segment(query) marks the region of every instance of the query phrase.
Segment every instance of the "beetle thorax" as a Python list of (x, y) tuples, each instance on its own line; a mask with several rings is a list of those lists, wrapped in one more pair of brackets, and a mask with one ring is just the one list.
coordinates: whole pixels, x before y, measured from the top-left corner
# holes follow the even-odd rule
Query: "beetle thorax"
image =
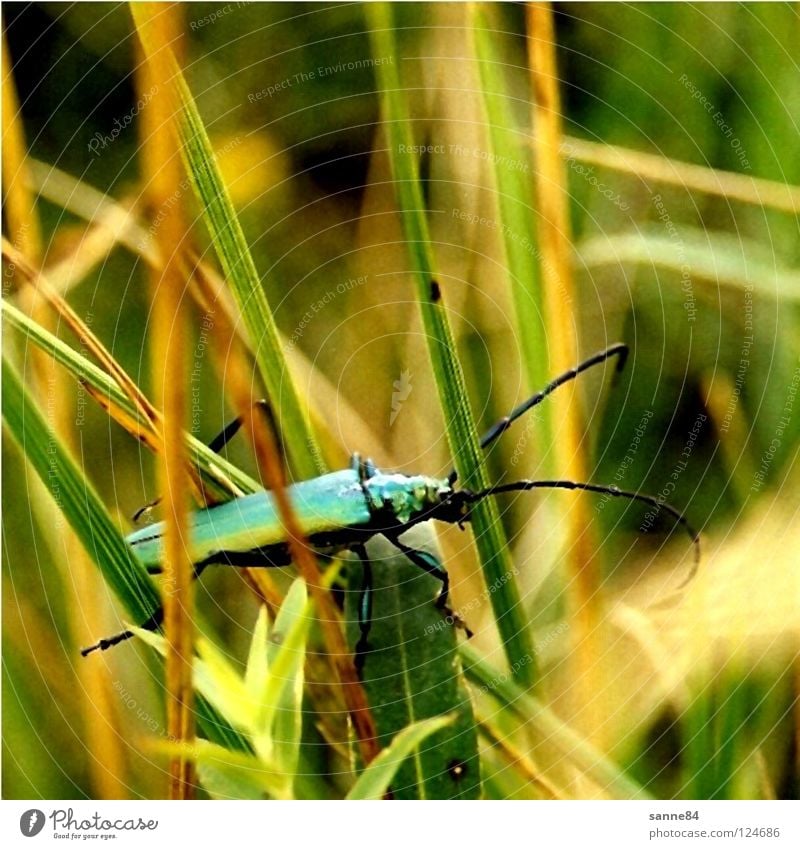
[(400, 524), (405, 524), (421, 516), (441, 503), (443, 495), (451, 490), (447, 481), (423, 475), (409, 476), (398, 474), (386, 474), (379, 472), (365, 482), (365, 488), (369, 495), (374, 510), (388, 512)]

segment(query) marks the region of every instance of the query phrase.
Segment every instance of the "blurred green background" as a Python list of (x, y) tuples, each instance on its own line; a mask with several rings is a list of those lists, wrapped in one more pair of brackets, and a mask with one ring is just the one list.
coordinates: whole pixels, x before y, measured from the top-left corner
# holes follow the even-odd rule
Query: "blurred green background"
[[(567, 159), (577, 287), (572, 309), (582, 354), (623, 340), (632, 347), (628, 368), (615, 382), (590, 375), (580, 384), (592, 480), (660, 494), (694, 433), (690, 456), (668, 497), (705, 534), (706, 559), (699, 579), (679, 605), (654, 607), (677, 587), (689, 564), (688, 542), (664, 523), (641, 536), (642, 511), (624, 504), (592, 502), (600, 562), (612, 600), (602, 672), (608, 685), (585, 715), (565, 674), (569, 640), (549, 637), (567, 615), (557, 562), (561, 538), (543, 498), (516, 499), (505, 515), (530, 619), (541, 639), (546, 691), (563, 719), (574, 721), (658, 797), (797, 797), (797, 722), (798, 582), (793, 554), (798, 541), (796, 456), (800, 437), (800, 402), (794, 396), (800, 364), (800, 228), (792, 213), (580, 162)], [(360, 4), (185, 4), (185, 70), (216, 149), (280, 328), (312, 365), (315, 375), (299, 389), (323, 408), (341, 459), (356, 449), (403, 471), (445, 475), (451, 465), (397, 223), (378, 109), (373, 53)], [(626, 147), (678, 160), (797, 186), (800, 82), (796, 48), (800, 19), (790, 4), (566, 4), (555, 6), (565, 132), (581, 139)], [(148, 654), (131, 644), (104, 658), (111, 693), (102, 711), (119, 754), (114, 764), (100, 763), (88, 742), (78, 635), (69, 614), (71, 572), (15, 445), (5, 444), (3, 458), (3, 794), (5, 798), (153, 797), (163, 792), (163, 764), (135, 744), (159, 710), (157, 675)], [(443, 146), (421, 160), (431, 227), (475, 417), (484, 428), (538, 387), (527, 386), (495, 229), (479, 221), (496, 217), (485, 160), (466, 5), (400, 4), (396, 9), (400, 55), (394, 57), (411, 100), (419, 143)], [(136, 105), (132, 71), (137, 59), (131, 18), (124, 4), (6, 4), (4, 23), (30, 154), (128, 205), (140, 196)], [(119, 248), (68, 294), (71, 303), (149, 394), (151, 373), (146, 350), (149, 304), (143, 263)], [(121, 523), (155, 494), (153, 457), (77, 393), (55, 416), (70, 424), (85, 472)], [(199, 601), (234, 653), (244, 651), (257, 605), (236, 574), (205, 574)], [(530, 121), (524, 10), (518, 5), (491, 4), (495, 34), (520, 128)], [(191, 341), (198, 369), (196, 435), (209, 439), (233, 414), (199, 345), (205, 336), (198, 312)], [(44, 199), (40, 203), (48, 264), (71, 254), (85, 234), (86, 223)], [(491, 478), (536, 476), (549, 448), (509, 437), (490, 454)], [(481, 595), (479, 579), (463, 539), (444, 535), (460, 606)], [(487, 794), (502, 798), (532, 793), (493, 763), (487, 751)], [(113, 601), (99, 584), (83, 604), (99, 610), (114, 631)], [(410, 387), (396, 416), (392, 416), (396, 380)], [(490, 618), (486, 600), (469, 620), (476, 631)], [(252, 471), (246, 445), (236, 445), (229, 454)], [(489, 651), (495, 638), (488, 626), (475, 643)], [(644, 416), (647, 423), (631, 459), (625, 459)], [(200, 222), (194, 230), (202, 254), (210, 249)], [(197, 211), (189, 189), (181, 199), (191, 220)], [(5, 343), (25, 355), (19, 339), (7, 332)], [(569, 792), (591, 795), (576, 777)]]

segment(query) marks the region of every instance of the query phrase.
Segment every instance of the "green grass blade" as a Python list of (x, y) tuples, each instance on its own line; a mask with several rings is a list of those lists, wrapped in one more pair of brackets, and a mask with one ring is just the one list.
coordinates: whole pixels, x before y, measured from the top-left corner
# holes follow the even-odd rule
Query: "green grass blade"
[[(377, 69), (389, 154), (397, 201), (413, 270), (428, 348), (447, 431), (449, 445), (463, 487), (477, 490), (489, 486), (465, 387), (464, 378), (443, 304), (438, 296), (440, 284), (436, 279), (435, 262), (429, 234), (417, 160), (412, 153), (413, 136), (398, 72), (398, 63), (381, 63)], [(532, 686), (535, 679), (534, 648), (521, 602), (497, 508), (493, 500), (488, 499), (474, 506), (472, 522), (486, 585), (498, 588), (490, 597), (509, 665), (521, 682)], [(397, 56), (391, 6), (385, 3), (375, 3), (367, 7), (377, 56)]]
[(261, 709), (258, 719), (259, 732), (270, 736), (273, 760), (287, 777), (288, 791), (292, 789), (292, 779), (298, 769), (303, 722), (302, 715), (306, 645), (313, 614), (304, 580), (298, 579), (293, 583), (282, 604), (270, 634), (268, 649), (268, 674), (263, 682)]
[(235, 800), (250, 800), (263, 799), (265, 795), (280, 799), (286, 797), (283, 793), (284, 777), (273, 765), (265, 763), (249, 753), (231, 750), (205, 740), (197, 740), (190, 744), (182, 744), (171, 742), (162, 743), (156, 747), (172, 757), (181, 756), (197, 764), (199, 780), (212, 798)]
[(714, 710), (711, 685), (696, 694), (683, 713), (681, 720), (682, 744), (682, 794), (685, 798), (710, 799), (715, 789), (714, 773), (716, 748), (714, 729)]
[(378, 800), (384, 796), (395, 777), (398, 769), (405, 759), (429, 737), (435, 733), (447, 727), (452, 721), (452, 717), (437, 717), (432, 719), (422, 720), (407, 727), (398, 734), (387, 748), (382, 751), (362, 773), (346, 798), (353, 800)]
[[(26, 390), (14, 367), (3, 356), (2, 369), (2, 415), (8, 430), (45, 486), (54, 496), (60, 509), (88, 554), (133, 620), (144, 621), (161, 605), (158, 591), (144, 568), (133, 555), (91, 484), (84, 477), (66, 450), (54, 437)], [(234, 749), (245, 750), (248, 744), (203, 699), (197, 705), (199, 723), (210, 739)], [(84, 360), (86, 364), (109, 380), (103, 372)]]
[(26, 390), (17, 372), (4, 355), (2, 365), (2, 415), (9, 431), (32, 467), (52, 496), (84, 548), (131, 617), (136, 621), (146, 620), (161, 605), (157, 589), (144, 568), (134, 556), (108, 514), (102, 502), (64, 447), (56, 438)]
[[(242, 741), (250, 745), (264, 768), (276, 774), (268, 792), (279, 798), (291, 798), (298, 765), (303, 724), (302, 713), (306, 640), (312, 620), (310, 604), (303, 580), (295, 580), (278, 612), (275, 624), (268, 634), (265, 611), (261, 614), (254, 630), (247, 668), (244, 675), (232, 664), (227, 654), (206, 637), (197, 640), (198, 656), (194, 662), (193, 677), (195, 690), (221, 718), (242, 733)], [(136, 636), (165, 656), (168, 648), (164, 636), (133, 627)], [(231, 750), (241, 750), (243, 745), (232, 745)]]
[[(481, 789), (477, 734), (471, 705), (458, 659), (456, 629), (434, 602), (441, 585), (436, 579), (424, 573), (386, 541), (377, 540), (368, 544), (367, 549), (373, 568), (373, 620), (362, 678), (382, 745), (388, 746), (398, 733), (414, 722), (448, 714), (454, 722), (430, 737), (424, 748), (416, 752), (397, 768), (396, 780), (392, 782), (393, 797), (399, 799), (474, 799), (480, 796)], [(359, 637), (358, 609), (362, 570), (359, 560), (353, 558), (348, 564), (350, 579), (346, 602), (349, 643), (354, 646)], [(403, 536), (404, 542), (420, 550), (431, 551), (431, 543), (424, 527), (420, 526)], [(458, 771), (449, 768), (455, 763), (459, 765)]]
[[(98, 392), (102, 397), (121, 409), (144, 427), (149, 423), (142, 421), (130, 399), (122, 390), (116, 380), (89, 360), (52, 334), (6, 300), (0, 300), (0, 308), (4, 322), (26, 336), (27, 340), (51, 356), (78, 380)], [(186, 433), (186, 440), (190, 455), (210, 484), (214, 485), (219, 494), (230, 494), (227, 482), (231, 482), (243, 493), (254, 492), (262, 488), (256, 481), (192, 436)]]
[[(497, 218), (503, 238), (506, 261), (515, 308), (520, 342), (531, 389), (535, 390), (549, 382), (544, 303), (539, 271), (539, 253), (535, 244), (536, 224), (533, 209), (533, 190), (530, 148), (527, 136), (517, 123), (510, 106), (513, 101), (504, 72), (506, 62), (496, 49), (503, 43), (501, 34), (487, 27), (486, 8), (476, 3), (473, 7), (473, 35), (487, 125), (488, 160), (494, 164), (493, 171), (496, 193)], [(546, 406), (541, 409), (542, 421), (549, 423)], [(541, 429), (542, 440), (547, 438), (549, 427), (544, 424)]]
[(187, 756), (195, 758), (198, 780), (211, 798), (221, 800), (263, 800), (265, 796), (272, 788), (280, 783), (282, 776), (276, 776), (273, 784), (272, 777), (255, 758), (246, 756), (240, 760), (234, 753), (219, 747), (204, 745), (202, 741), (191, 750), (186, 752)]
[[(223, 180), (205, 127), (190, 90), (172, 54), (169, 61), (174, 70), (172, 80), (166, 81), (179, 101), (182, 115), (180, 134), (183, 144), (182, 151), (190, 179), (201, 203), (202, 213), (227, 280), (230, 286), (255, 349), (254, 353), (268, 398), (277, 416), (294, 472), (302, 479), (309, 479), (325, 471), (316, 443), (294, 387), (279, 341), (277, 326), (233, 205)], [(143, 5), (132, 3), (130, 9), (145, 51), (152, 54), (163, 48), (152, 30), (148, 11)]]
[(492, 695), (501, 705), (548, 742), (557, 746), (570, 761), (589, 778), (614, 798), (623, 799), (650, 799), (646, 791), (589, 742), (563, 722), (543, 703), (523, 690), (509, 675), (489, 665), (471, 646), (461, 645), (460, 652), (464, 665), (465, 675), (483, 691)]
[(252, 752), (252, 748), (244, 736), (233, 728), (217, 710), (203, 697), (198, 696), (196, 700), (196, 709), (198, 726), (207, 739), (233, 752), (241, 752), (248, 753)]

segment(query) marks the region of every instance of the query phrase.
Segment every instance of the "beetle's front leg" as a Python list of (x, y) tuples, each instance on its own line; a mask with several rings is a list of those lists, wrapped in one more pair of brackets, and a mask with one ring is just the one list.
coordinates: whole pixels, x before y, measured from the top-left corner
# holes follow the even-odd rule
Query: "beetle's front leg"
[(449, 590), (449, 575), (439, 562), (437, 558), (427, 552), (413, 548), (405, 544), (396, 536), (387, 536), (390, 542), (415, 565), (441, 582), (441, 588), (435, 603), (438, 608), (442, 609), (446, 616), (451, 619), (455, 627), (462, 628), (466, 633), (468, 638), (472, 637), (473, 633), (463, 620), (448, 606)]

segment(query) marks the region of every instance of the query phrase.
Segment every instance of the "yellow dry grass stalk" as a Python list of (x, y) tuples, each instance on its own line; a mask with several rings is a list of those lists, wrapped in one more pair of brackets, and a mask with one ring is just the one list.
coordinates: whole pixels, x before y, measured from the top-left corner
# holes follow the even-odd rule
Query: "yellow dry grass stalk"
[[(30, 164), (6, 35), (2, 30), (2, 72), (3, 204), (10, 243), (29, 267), (34, 278), (43, 258), (42, 239), (35, 192), (31, 190)], [(83, 721), (83, 740), (92, 757), (88, 761), (92, 785), (100, 798), (122, 798), (126, 797), (125, 759), (117, 726), (115, 703), (108, 678), (100, 666), (82, 663), (78, 668), (80, 687), (79, 708)], [(70, 529), (64, 528), (64, 545), (71, 579), (62, 582), (70, 599), (67, 605), (70, 631), (77, 639), (105, 628), (107, 622), (101, 610), (85, 604), (86, 599), (96, 597), (99, 581), (84, 550)], [(32, 389), (41, 399), (46, 386), (52, 394), (55, 409), (65, 410), (72, 397), (71, 384), (41, 352), (33, 350), (30, 355), (34, 364)], [(23, 308), (46, 326), (52, 327), (53, 322), (47, 317), (44, 303), (35, 288), (29, 287), (19, 296)], [(53, 421), (53, 428), (67, 447), (74, 450), (74, 437), (63, 416)], [(48, 498), (35, 499), (34, 510), (51, 512), (58, 509)], [(54, 526), (49, 515), (44, 515), (44, 525)]]
[(532, 759), (529, 752), (525, 752), (514, 743), (509, 735), (494, 727), (488, 719), (478, 719), (478, 727), (481, 734), (485, 736), (491, 747), (501, 755), (523, 780), (537, 789), (544, 798), (556, 800), (567, 798), (553, 782), (549, 780), (537, 766)]
[(643, 152), (620, 146), (580, 139), (576, 137), (564, 136), (561, 147), (562, 156), (636, 176), (641, 180), (651, 180), (725, 198), (729, 202), (735, 201), (762, 206), (795, 215), (800, 211), (800, 187), (674, 159), (662, 155)]
[[(529, 58), (531, 74), (533, 140), (539, 220), (538, 241), (542, 255), (542, 269), (548, 345), (554, 374), (564, 372), (579, 360), (576, 320), (570, 309), (575, 299), (565, 166), (561, 156), (562, 124), (555, 51), (554, 17), (551, 4), (536, 2), (527, 6)], [(597, 544), (585, 498), (570, 496), (560, 498), (566, 512), (565, 576), (572, 593), (574, 620), (577, 626), (576, 651), (576, 686), (585, 689), (586, 704), (592, 704), (590, 696), (597, 684), (596, 661), (599, 647), (595, 643), (596, 625), (601, 614), (600, 578), (593, 555)], [(582, 440), (584, 428), (578, 393), (574, 390), (571, 397), (567, 394), (553, 395), (553, 432), (559, 435), (553, 448), (559, 475), (577, 481), (587, 481), (587, 462)], [(587, 729), (595, 743), (602, 746), (594, 730), (603, 727), (593, 716)]]
[[(181, 204), (169, 204), (182, 182), (181, 157), (171, 128), (178, 119), (176, 105), (166, 86), (172, 72), (167, 60), (171, 46), (179, 43), (181, 32), (180, 12), (174, 4), (146, 3), (137, 21), (140, 30), (147, 28), (159, 49), (147, 52), (136, 68), (136, 82), (140, 92), (156, 92), (141, 114), (143, 172), (147, 175), (146, 194), (152, 208), (162, 210), (163, 216), (155, 236), (164, 263), (162, 271), (151, 270), (153, 313), (151, 341), (153, 379), (164, 415), (163, 446), (158, 467), (159, 490), (163, 493), (165, 532), (162, 592), (165, 632), (168, 648), (166, 657), (167, 733), (179, 745), (194, 742), (192, 662), (193, 648), (193, 565), (187, 553), (189, 479), (184, 454), (183, 424), (186, 414), (186, 318), (183, 306), (186, 282), (181, 270), (188, 234)], [(174, 799), (189, 799), (194, 795), (192, 760), (178, 754), (171, 758), (169, 795)]]
[(286, 491), (282, 465), (274, 436), (269, 428), (255, 416), (250, 419), (259, 467), (268, 489), (272, 491), (286, 536), (293, 563), (305, 581), (313, 599), (331, 661), (338, 677), (358, 741), (362, 758), (365, 764), (371, 762), (380, 751), (377, 738), (377, 731), (364, 690), (358, 678), (350, 651), (344, 636), (341, 618), (319, 570), (316, 556), (307, 544)]
[[(48, 269), (48, 280), (62, 296), (84, 278), (118, 245), (125, 248), (151, 266), (161, 267), (161, 259), (151, 240), (149, 231), (139, 220), (140, 211), (132, 198), (129, 203), (119, 202), (59, 169), (36, 160), (30, 160), (30, 187), (39, 194), (89, 223), (86, 237), (80, 244), (87, 244), (87, 252), (72, 252)], [(192, 297), (204, 313), (214, 312), (214, 361), (222, 380), (247, 381), (248, 393), (254, 368), (252, 361), (252, 346), (232, 298), (221, 277), (209, 263), (194, 255), (188, 257), (185, 275), (189, 277)], [(339, 394), (335, 385), (325, 378), (297, 346), (290, 346), (287, 338), (281, 336), (281, 346), (284, 350), (295, 385), (313, 387), (302, 399), (309, 402), (308, 412), (316, 432), (322, 431), (324, 455), (336, 456), (337, 462), (346, 458), (346, 452), (322, 411), (338, 405), (342, 419), (349, 422), (349, 433), (353, 443), (365, 445), (374, 443), (376, 437), (361, 415)], [(389, 454), (382, 454), (384, 464), (390, 467), (397, 464)], [(234, 409), (242, 409), (241, 405), (233, 402)]]
[(28, 188), (29, 183), (26, 142), (6, 38), (3, 29), (2, 44), (2, 133), (3, 147), (2, 168), (3, 190), (3, 210), (10, 238), (17, 249), (32, 262), (38, 262), (41, 256), (41, 232), (35, 206), (35, 198)]
[[(291, 505), (283, 488), (282, 470), (273, 438), (256, 414), (248, 396), (247, 403), (239, 411), (244, 420), (245, 431), (252, 435), (260, 471), (269, 489), (273, 490), (296, 567), (306, 582), (315, 601), (327, 647), (338, 674), (364, 762), (369, 763), (379, 751), (376, 730), (363, 689), (358, 679), (336, 609), (328, 588), (324, 584), (315, 557), (305, 543)], [(152, 83), (160, 86), (159, 94), (163, 93), (170, 102), (170, 112), (162, 122), (165, 137), (177, 138), (181, 97), (174, 71), (174, 58), (170, 54), (170, 42), (176, 35), (164, 30), (164, 3), (139, 3), (134, 6), (134, 17), (144, 49), (148, 59), (158, 57), (164, 68)], [(160, 252), (165, 256), (164, 245)]]
[[(285, 490), (283, 469), (274, 435), (254, 409), (250, 392), (253, 366), (237, 333), (222, 285), (213, 270), (198, 263), (193, 277), (195, 298), (208, 310), (214, 312), (218, 351), (226, 352), (223, 362), (228, 364), (223, 373), (226, 389), (244, 420), (246, 433), (251, 435), (261, 475), (268, 489), (274, 492), (282, 522), (286, 531), (293, 562), (306, 582), (315, 601), (331, 663), (343, 689), (343, 699), (350, 713), (365, 763), (369, 763), (378, 753), (377, 733), (363, 689), (357, 677), (342, 630), (341, 619), (320, 573), (316, 558), (307, 545)], [(249, 581), (259, 596), (273, 607), (277, 598), (277, 592), (272, 581), (263, 569), (247, 569)]]
[[(529, 57), (531, 72), (533, 140), (537, 178), (536, 182), (539, 218), (539, 243), (542, 256), (542, 274), (552, 371), (558, 374), (573, 366), (579, 358), (575, 319), (569, 307), (575, 302), (566, 178), (560, 152), (562, 135), (560, 103), (555, 55), (553, 13), (549, 3), (533, 3), (528, 6)], [(570, 497), (568, 513), (570, 549), (568, 555), (570, 577), (574, 577), (578, 593), (578, 610), (590, 609), (595, 603), (598, 581), (592, 562), (593, 547), (584, 499)], [(552, 399), (556, 423), (553, 432), (559, 434), (554, 450), (560, 475), (578, 481), (587, 479), (587, 465), (581, 437), (583, 431), (581, 411), (576, 393), (568, 394), (554, 395)]]

